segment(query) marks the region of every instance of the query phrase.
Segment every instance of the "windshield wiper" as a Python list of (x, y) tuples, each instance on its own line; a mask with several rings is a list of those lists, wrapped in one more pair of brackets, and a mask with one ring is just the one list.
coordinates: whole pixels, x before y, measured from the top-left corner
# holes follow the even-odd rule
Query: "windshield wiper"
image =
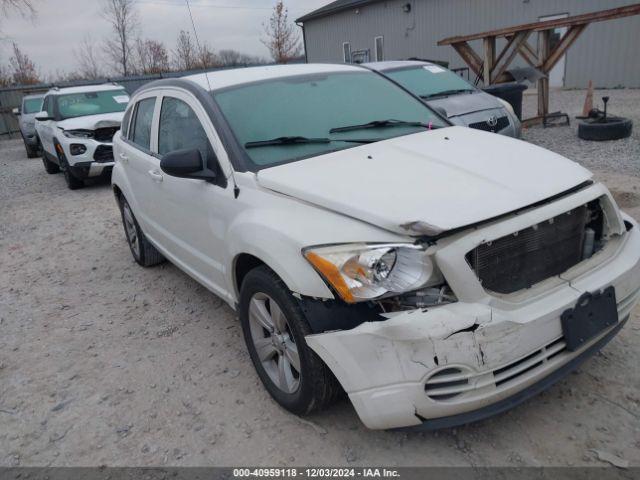
[(455, 90), (448, 90), (428, 95), (420, 95), (420, 98), (425, 99), (433, 98), (437, 97), (448, 96), (454, 95), (467, 92), (471, 93), (475, 92), (475, 90), (469, 89), (457, 89)]
[(409, 126), (427, 128), (437, 128), (425, 123), (412, 121), (406, 121), (391, 119), (386, 120), (376, 120), (364, 124), (354, 125), (332, 128), (329, 133), (343, 132), (361, 129), (383, 128), (390, 127)]
[(282, 137), (260, 141), (254, 141), (245, 143), (245, 148), (253, 148), (269, 146), (297, 145), (302, 144), (325, 144), (335, 142), (362, 143), (372, 143), (378, 141), (378, 139), (341, 139), (319, 138), (309, 138), (301, 136), (284, 136)]

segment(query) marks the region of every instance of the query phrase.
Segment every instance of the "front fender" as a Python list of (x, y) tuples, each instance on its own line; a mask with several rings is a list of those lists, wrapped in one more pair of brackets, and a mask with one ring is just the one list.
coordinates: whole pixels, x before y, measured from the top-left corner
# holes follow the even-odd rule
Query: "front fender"
[(330, 289), (303, 256), (301, 252), (302, 246), (282, 229), (282, 215), (275, 213), (255, 212), (247, 216), (244, 216), (233, 224), (229, 230), (226, 244), (230, 246), (228, 263), (230, 273), (227, 277), (229, 291), (235, 292), (236, 300), (239, 296), (234, 273), (236, 258), (242, 254), (250, 254), (261, 260), (279, 276), (291, 291), (307, 296), (319, 298), (333, 299), (334, 297)]

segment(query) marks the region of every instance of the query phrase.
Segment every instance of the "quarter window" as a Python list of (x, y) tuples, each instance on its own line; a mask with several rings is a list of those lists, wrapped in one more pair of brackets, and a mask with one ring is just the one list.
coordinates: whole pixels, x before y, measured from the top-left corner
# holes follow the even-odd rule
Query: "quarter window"
[(147, 150), (150, 150), (151, 129), (156, 98), (154, 97), (139, 101), (136, 108), (132, 131), (130, 133), (130, 140), (135, 144)]
[(190, 149), (196, 149), (200, 151), (202, 158), (206, 160), (213, 158), (213, 150), (202, 125), (195, 113), (185, 102), (172, 97), (164, 97), (162, 104), (159, 126), (158, 152), (161, 156), (177, 150)]
[(129, 123), (133, 109), (131, 108), (126, 111), (126, 112), (123, 118), (121, 126), (121, 134), (123, 138), (127, 138), (129, 129)]

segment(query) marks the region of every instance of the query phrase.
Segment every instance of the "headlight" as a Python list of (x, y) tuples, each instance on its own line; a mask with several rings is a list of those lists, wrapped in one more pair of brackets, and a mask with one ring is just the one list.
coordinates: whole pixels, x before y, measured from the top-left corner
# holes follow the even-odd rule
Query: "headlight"
[(352, 303), (379, 298), (388, 293), (402, 293), (414, 290), (424, 286), (437, 284), (442, 278), (430, 257), (422, 247), (411, 244), (350, 244), (307, 248), (303, 250), (303, 255), (341, 297), (345, 302)]
[(497, 97), (495, 97), (503, 106), (513, 117), (516, 117), (514, 110), (511, 104), (505, 100), (501, 98)]
[(94, 132), (90, 130), (64, 130), (63, 133), (66, 137), (71, 138), (93, 138), (94, 134)]

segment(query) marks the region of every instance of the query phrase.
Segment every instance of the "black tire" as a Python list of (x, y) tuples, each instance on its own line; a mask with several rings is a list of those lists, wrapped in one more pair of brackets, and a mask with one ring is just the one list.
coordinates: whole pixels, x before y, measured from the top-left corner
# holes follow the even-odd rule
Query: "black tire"
[(23, 140), (24, 142), (25, 148), (27, 155), (28, 158), (37, 158), (39, 155), (39, 148), (36, 146), (32, 146), (28, 144), (27, 143), (27, 142)]
[(612, 117), (607, 119), (607, 123), (596, 120), (594, 121), (584, 121), (579, 123), (578, 130), (578, 137), (584, 140), (597, 141), (617, 140), (631, 136), (633, 123), (630, 119), (618, 117)]
[(62, 170), (67, 186), (70, 190), (75, 190), (85, 187), (84, 181), (76, 177), (71, 170), (64, 154), (60, 145), (56, 143), (55, 146), (56, 151), (59, 161), (60, 169)]
[[(245, 276), (241, 288), (239, 307), (239, 314), (245, 340), (253, 364), (264, 386), (277, 403), (286, 409), (296, 414), (306, 414), (323, 409), (333, 403), (343, 393), (342, 389), (334, 375), (319, 357), (306, 345), (305, 336), (311, 333), (311, 329), (298, 303), (282, 280), (269, 267), (261, 266), (252, 270)], [(269, 296), (269, 301), (275, 301), (284, 315), (288, 328), (287, 333), (294, 342), (299, 358), (300, 369), (297, 389), (292, 393), (284, 391), (271, 379), (258, 355), (252, 336), (249, 314), (250, 304), (256, 294)], [(273, 360), (277, 363), (276, 355)]]
[(58, 165), (51, 161), (47, 158), (46, 154), (43, 153), (42, 159), (45, 170), (48, 174), (56, 174), (60, 172), (60, 169)]
[(126, 239), (134, 259), (138, 264), (144, 267), (150, 267), (164, 262), (165, 258), (147, 239), (139, 225), (128, 203), (124, 197), (121, 197), (119, 202), (122, 220)]

